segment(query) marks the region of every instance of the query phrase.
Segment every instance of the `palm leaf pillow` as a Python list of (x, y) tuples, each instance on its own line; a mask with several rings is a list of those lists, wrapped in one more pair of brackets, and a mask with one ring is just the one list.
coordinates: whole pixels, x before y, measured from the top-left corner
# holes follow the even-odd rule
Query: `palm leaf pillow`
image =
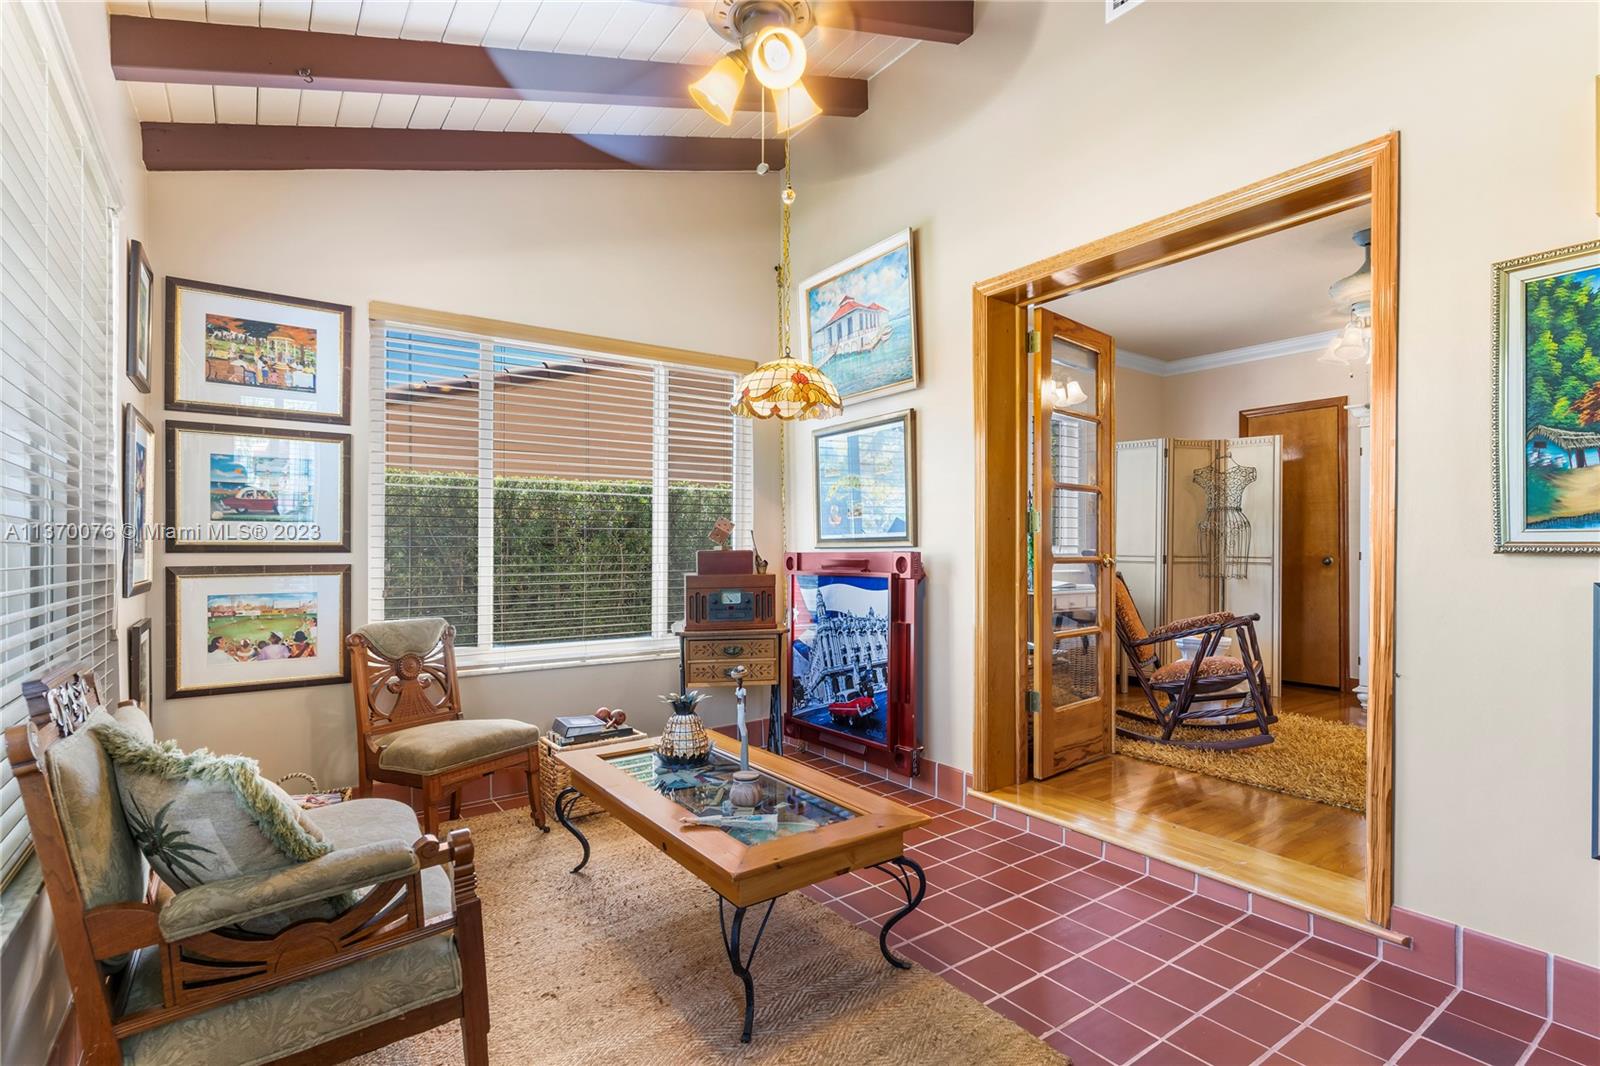
[(323, 856), (333, 849), (283, 789), (259, 774), (257, 761), (243, 756), (218, 756), (203, 748), (186, 754), (171, 741), (151, 742), (107, 720), (93, 725), (94, 733), (113, 763), (119, 796), (130, 832), (160, 878), (176, 892), (202, 884), (244, 875), (267, 872)]

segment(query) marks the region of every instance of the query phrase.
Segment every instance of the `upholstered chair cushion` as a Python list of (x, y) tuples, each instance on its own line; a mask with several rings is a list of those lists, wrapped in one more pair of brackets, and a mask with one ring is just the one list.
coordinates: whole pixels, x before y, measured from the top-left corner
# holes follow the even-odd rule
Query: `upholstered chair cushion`
[(1158, 627), (1149, 634), (1150, 639), (1162, 640), (1185, 631), (1220, 625), (1236, 618), (1231, 612), (1223, 611), (1173, 621)]
[(532, 746), (539, 741), (538, 727), (517, 720), (499, 719), (462, 719), (423, 724), (379, 735), (375, 740), (381, 747), (379, 765), (381, 769), (421, 775), (433, 775), (453, 768)]
[(112, 762), (123, 813), (133, 839), (163, 881), (176, 892), (201, 884), (272, 870), (326, 855), (332, 847), (281, 788), (260, 776), (254, 760), (241, 756), (217, 756), (203, 749), (185, 755), (173, 742), (151, 743), (113, 722), (99, 721), (91, 729)]
[(91, 731), (93, 725), (113, 721), (104, 710), (92, 712), (86, 728), (51, 745), (46, 751), (45, 767), (70, 856), (86, 910), (117, 902), (141, 901), (145, 898), (148, 868), (126, 822), (111, 761)]
[(1114, 592), (1114, 607), (1117, 626), (1124, 640), (1136, 644), (1146, 639), (1149, 634), (1130, 593), (1120, 574), (1115, 577)]
[[(461, 993), (460, 965), (452, 937), (436, 936), (294, 984), (220, 1006), (122, 1040), (124, 1063), (139, 1066), (203, 1066), (222, 1061), (250, 1066), (288, 1056), (333, 1038)], [(403, 842), (408, 849), (422, 834), (415, 815), (408, 806), (391, 800), (360, 799), (306, 812), (336, 852), (347, 851), (378, 875), (401, 868), (398, 850), (381, 845)], [(146, 952), (137, 965), (122, 1018), (162, 1004), (159, 956)], [(422, 870), (424, 917), (430, 919), (450, 913), (453, 889), (444, 867)], [(269, 875), (270, 879), (299, 877), (318, 861), (295, 870)]]
[[(1223, 656), (1212, 656), (1202, 660), (1198, 675), (1200, 680), (1214, 680), (1231, 677), (1243, 680), (1247, 675), (1244, 664), (1239, 658)], [(1151, 676), (1151, 682), (1158, 685), (1180, 683), (1187, 679), (1191, 665), (1191, 659), (1182, 659), (1158, 668)]]
[(355, 634), (365, 638), (381, 656), (397, 660), (407, 655), (425, 656), (437, 646), (448, 624), (445, 619), (436, 617), (419, 618), (372, 622), (355, 630)]

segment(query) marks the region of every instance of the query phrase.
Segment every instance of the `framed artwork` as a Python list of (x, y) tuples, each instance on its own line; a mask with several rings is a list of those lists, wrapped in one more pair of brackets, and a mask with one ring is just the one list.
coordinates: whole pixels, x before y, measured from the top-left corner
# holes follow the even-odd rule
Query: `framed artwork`
[(220, 424), (172, 422), (166, 423), (166, 545), (168, 552), (213, 551), (259, 548), (280, 551), (347, 551), (350, 544), (350, 435), (304, 431), (278, 431)]
[(815, 506), (818, 545), (895, 546), (916, 543), (916, 440), (915, 411), (907, 410), (891, 415), (819, 430), (812, 435), (816, 491)]
[(152, 517), (152, 497), (154, 453), (154, 438), (152, 426), (132, 404), (126, 404), (123, 413), (123, 484), (122, 488), (123, 596), (130, 597), (149, 591), (153, 582), (154, 541), (148, 530)]
[(127, 659), (129, 686), (128, 696), (136, 701), (148, 715), (152, 712), (151, 694), (152, 672), (152, 639), (150, 618), (145, 618), (131, 625), (127, 632)]
[(130, 239), (127, 260), (127, 299), (126, 322), (127, 346), (127, 376), (141, 393), (150, 392), (150, 369), (152, 357), (154, 307), (154, 274), (141, 241)]
[(826, 372), (846, 400), (916, 388), (919, 381), (912, 230), (906, 229), (805, 280), (801, 288), (808, 360)]
[(1494, 267), (1493, 387), (1495, 551), (1500, 552), (1600, 552), (1600, 297), (1600, 240), (1497, 263)]
[(235, 692), (349, 682), (349, 673), (344, 641), (350, 627), (349, 585), (351, 568), (348, 564), (298, 566), (277, 564), (257, 566), (167, 567), (167, 697), (171, 699)]
[(351, 310), (348, 306), (168, 277), (166, 284), (166, 348), (169, 410), (344, 423), (350, 423)]

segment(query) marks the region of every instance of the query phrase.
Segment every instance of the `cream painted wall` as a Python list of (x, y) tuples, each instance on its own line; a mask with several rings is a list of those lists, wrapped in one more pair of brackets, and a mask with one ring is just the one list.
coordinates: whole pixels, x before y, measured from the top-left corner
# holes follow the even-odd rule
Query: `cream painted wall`
[[(1598, 569), (1590, 558), (1496, 556), (1490, 549), (1488, 281), (1491, 262), (1596, 236), (1593, 147), (1597, 12), (1595, 4), (1145, 4), (1106, 26), (1100, 4), (980, 3), (975, 36), (958, 47), (921, 46), (873, 81), (872, 109), (858, 121), (815, 131), (797, 141), (796, 271), (804, 277), (904, 226), (917, 227), (923, 388), (853, 406), (851, 417), (911, 406), (921, 413), (922, 549), (929, 574), (925, 657), (929, 756), (972, 765), (974, 538), (970, 292), (974, 282), (1397, 129), (1402, 161), (1398, 544), (1396, 898), (1400, 905), (1594, 964), (1600, 961), (1600, 864), (1588, 857), (1589, 594)], [(1463, 640), (1500, 649), (1494, 673), (1463, 666)], [(791, 483), (810, 484), (809, 448), (790, 448)], [(793, 493), (791, 528), (811, 528), (805, 492)], [(1539, 619), (1537, 642), (1520, 635)]]
[(1166, 378), (1119, 366), (1115, 370), (1114, 392), (1116, 417), (1115, 433), (1118, 440), (1137, 440), (1169, 435), (1166, 430), (1165, 388)]
[[(150, 175), (151, 225), (160, 247), (156, 273), (340, 302), (354, 306), (354, 553), (309, 561), (352, 561), (353, 624), (367, 619), (367, 558), (381, 549), (367, 542), (368, 301), (385, 301), (729, 355), (757, 356), (771, 347), (770, 264), (776, 244), (776, 180), (749, 175), (303, 172)], [(349, 686), (320, 686), (231, 696), (157, 700), (157, 731), (184, 744), (252, 754), (269, 777), (306, 769), (323, 783), (350, 783), (355, 777), (354, 720)], [(465, 678), (462, 693), (468, 715), (516, 717), (546, 726), (554, 716), (622, 705), (644, 729), (666, 720), (655, 695), (677, 689), (676, 657), (635, 663), (498, 673)], [(776, 433), (757, 428), (757, 538), (770, 548), (778, 543), (778, 509), (773, 481), (760, 475), (776, 468)], [(308, 561), (291, 555), (167, 553), (160, 563), (173, 566)], [(720, 694), (705, 715), (713, 724), (732, 720), (731, 699)], [(164, 610), (164, 591), (151, 607), (160, 633)]]

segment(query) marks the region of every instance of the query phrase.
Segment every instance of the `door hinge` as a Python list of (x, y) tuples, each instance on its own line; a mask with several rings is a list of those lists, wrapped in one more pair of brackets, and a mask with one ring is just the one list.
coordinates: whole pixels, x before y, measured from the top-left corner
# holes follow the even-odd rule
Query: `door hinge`
[(1029, 329), (1026, 335), (1026, 349), (1028, 354), (1039, 354), (1041, 345), (1040, 336), (1038, 331)]
[(1041, 700), (1040, 693), (1035, 690), (1029, 690), (1027, 694), (1027, 712), (1031, 715), (1040, 713), (1041, 709)]

